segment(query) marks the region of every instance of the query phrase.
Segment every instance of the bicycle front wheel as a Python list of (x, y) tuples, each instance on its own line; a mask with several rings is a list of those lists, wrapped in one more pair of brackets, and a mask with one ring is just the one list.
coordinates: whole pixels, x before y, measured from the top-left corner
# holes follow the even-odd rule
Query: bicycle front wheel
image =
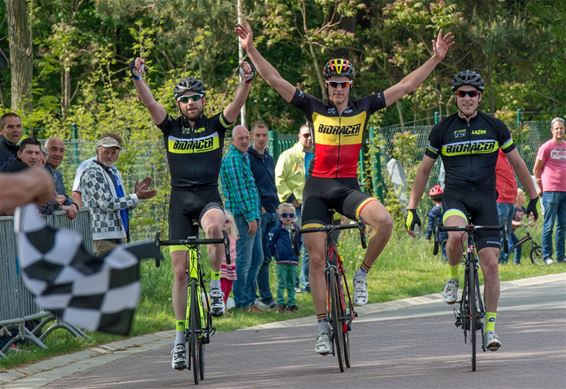
[(192, 368), (195, 385), (199, 383), (199, 378), (202, 378), (203, 373), (200, 372), (200, 368), (201, 364), (200, 359), (200, 343), (199, 338), (200, 330), (199, 299), (196, 279), (190, 279), (190, 295), (189, 299), (190, 303), (189, 314), (189, 336), (187, 340), (188, 348), (190, 351), (190, 361), (187, 362)]
[(535, 264), (539, 264), (537, 265), (543, 264), (543, 254), (542, 249), (541, 247), (537, 245), (532, 248), (530, 252), (530, 258), (532, 263)]
[(344, 350), (344, 361), (347, 368), (351, 368), (350, 359), (349, 332), (351, 329), (351, 322), (354, 317), (354, 312), (352, 304), (347, 290), (346, 277), (343, 271), (340, 275), (341, 284), (339, 284), (341, 307), (343, 306), (345, 309), (341, 311), (342, 325), (343, 331), (342, 331)]
[(344, 370), (344, 339), (341, 318), (341, 309), (337, 279), (336, 269), (332, 267), (327, 271), (327, 284), (328, 290), (327, 292), (330, 297), (330, 315), (329, 319), (332, 329), (332, 337), (336, 356), (338, 360), (339, 368), (342, 373)]
[(476, 286), (477, 276), (476, 269), (474, 265), (470, 263), (468, 271), (468, 280), (467, 278), (468, 285), (467, 289), (468, 293), (468, 308), (469, 326), (470, 324), (469, 330), (471, 349), (471, 357), (472, 371), (476, 371), (476, 332), (477, 322), (478, 318), (476, 312)]

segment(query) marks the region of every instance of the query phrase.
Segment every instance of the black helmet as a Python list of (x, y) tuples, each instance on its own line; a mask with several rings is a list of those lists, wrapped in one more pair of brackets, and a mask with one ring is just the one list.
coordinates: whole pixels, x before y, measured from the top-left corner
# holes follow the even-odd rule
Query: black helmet
[(325, 65), (323, 69), (323, 75), (325, 79), (335, 76), (344, 76), (349, 78), (353, 80), (355, 73), (354, 66), (349, 60), (340, 58), (333, 58), (328, 61)]
[(484, 88), (484, 82), (479, 73), (471, 70), (465, 70), (459, 72), (453, 76), (452, 83), (452, 91), (456, 91), (460, 87), (466, 85), (472, 86), (481, 92), (483, 92)]
[(192, 77), (189, 77), (182, 80), (175, 86), (174, 91), (174, 97), (177, 99), (188, 91), (192, 91), (200, 94), (205, 95), (206, 91), (203, 83), (199, 80)]

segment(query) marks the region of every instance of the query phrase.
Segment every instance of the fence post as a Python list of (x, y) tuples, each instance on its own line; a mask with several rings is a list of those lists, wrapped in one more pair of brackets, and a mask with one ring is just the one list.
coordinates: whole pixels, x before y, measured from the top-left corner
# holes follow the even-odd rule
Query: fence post
[(76, 123), (71, 124), (71, 137), (73, 145), (73, 161), (76, 165), (79, 161), (78, 140), (77, 138), (78, 136), (78, 127)]
[(280, 147), (279, 143), (278, 134), (276, 131), (269, 130), (269, 144), (268, 146), (271, 151), (274, 161), (276, 161), (277, 160), (280, 153)]
[(434, 123), (435, 125), (439, 123), (440, 121), (440, 113), (437, 111), (435, 111), (434, 114)]
[(523, 109), (519, 108), (516, 113), (516, 121), (515, 128), (519, 129), (520, 127), (521, 129), (522, 115), (522, 110)]

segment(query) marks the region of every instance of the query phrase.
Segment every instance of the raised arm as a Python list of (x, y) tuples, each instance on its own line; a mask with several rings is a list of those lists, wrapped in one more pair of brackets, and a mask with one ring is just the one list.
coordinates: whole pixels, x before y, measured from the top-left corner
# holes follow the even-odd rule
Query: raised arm
[(400, 99), (405, 95), (414, 91), (430, 74), (435, 68), (445, 57), (449, 49), (454, 43), (453, 35), (449, 33), (442, 35), (442, 31), (439, 31), (437, 39), (432, 41), (433, 55), (425, 63), (402, 79), (401, 81), (385, 90), (384, 95), (387, 107), (391, 105)]
[(259, 52), (253, 43), (253, 33), (251, 27), (247, 22), (243, 22), (235, 27), (235, 31), (238, 36), (243, 49), (244, 49), (255, 66), (258, 72), (270, 86), (276, 90), (286, 102), (291, 102), (297, 88), (281, 77), (279, 73)]
[(225, 108), (223, 112), (224, 116), (230, 123), (234, 122), (237, 118), (249, 94), (251, 87), (251, 82), (255, 74), (254, 70), (249, 63), (244, 62), (240, 65), (241, 69), (242, 78), (241, 82), (236, 91), (233, 101)]
[(139, 97), (148, 110), (154, 123), (160, 125), (166, 117), (166, 112), (163, 106), (155, 100), (154, 96), (153, 96), (149, 87), (143, 78), (144, 72), (144, 59), (138, 57), (130, 63), (130, 68), (133, 81)]

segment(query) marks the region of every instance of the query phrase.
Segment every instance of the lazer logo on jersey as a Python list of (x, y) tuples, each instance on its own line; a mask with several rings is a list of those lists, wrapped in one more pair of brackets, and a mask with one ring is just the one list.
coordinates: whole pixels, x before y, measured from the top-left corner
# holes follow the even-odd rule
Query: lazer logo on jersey
[(461, 142), (444, 145), (442, 147), (442, 155), (449, 156), (453, 156), (475, 154), (487, 154), (497, 152), (499, 145), (496, 140), (487, 140), (483, 141)]
[(219, 148), (219, 140), (218, 135), (219, 134), (215, 133), (207, 137), (188, 139), (176, 138), (169, 135), (168, 142), (168, 146), (169, 152), (177, 154), (185, 154), (200, 153), (209, 152), (215, 150)]
[(359, 135), (361, 128), (361, 124), (341, 126), (326, 125), (322, 124), (318, 128), (318, 133), (332, 135), (337, 135), (354, 136)]
[(487, 130), (483, 129), (476, 129), (478, 130), (474, 130), (470, 133), (473, 135), (483, 135), (487, 134)]

